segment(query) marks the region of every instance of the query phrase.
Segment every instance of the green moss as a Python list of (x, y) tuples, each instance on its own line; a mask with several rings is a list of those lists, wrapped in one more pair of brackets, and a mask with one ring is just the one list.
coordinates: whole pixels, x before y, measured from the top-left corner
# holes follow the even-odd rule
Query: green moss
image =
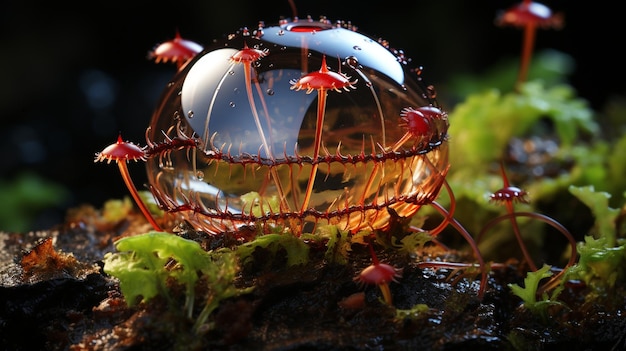
[(625, 276), (624, 268), (626, 264), (626, 240), (617, 237), (616, 221), (621, 212), (620, 209), (610, 208), (609, 201), (611, 195), (605, 192), (595, 191), (593, 186), (581, 187), (571, 186), (569, 191), (590, 208), (595, 218), (595, 224), (590, 233), (583, 242), (579, 243), (577, 249), (580, 256), (578, 263), (568, 271), (568, 276), (574, 279), (580, 279), (590, 286), (595, 295), (604, 295), (615, 286), (618, 281), (623, 281)]
[(562, 147), (569, 148), (576, 142), (581, 135), (596, 135), (600, 129), (593, 119), (593, 113), (585, 101), (575, 96), (574, 90), (568, 85), (546, 86), (540, 82), (528, 82), (523, 85), (520, 92), (503, 93), (496, 89), (491, 89), (468, 96), (466, 100), (458, 104), (450, 113), (450, 125), (449, 134), (453, 136), (450, 141), (451, 161), (455, 168), (452, 172), (464, 169), (472, 170), (483, 169), (491, 162), (502, 160), (508, 142), (514, 137), (522, 137), (530, 133), (542, 132), (533, 130), (541, 119), (547, 118), (552, 122)]
[(393, 246), (400, 252), (409, 255), (413, 255), (423, 250), (425, 244), (432, 241), (433, 237), (427, 232), (418, 231), (416, 232), (410, 233), (405, 236), (399, 240), (395, 237), (391, 237), (394, 241)]
[(412, 320), (417, 320), (423, 318), (429, 314), (427, 313), (431, 310), (429, 306), (425, 304), (418, 304), (413, 306), (409, 309), (396, 309), (396, 320), (402, 321), (407, 319)]
[[(128, 304), (133, 305), (137, 303), (139, 298), (141, 302), (146, 302), (158, 294), (168, 296), (167, 279), (172, 278), (186, 286), (188, 294), (193, 295), (195, 283), (199, 278), (199, 272), (211, 264), (210, 257), (196, 242), (184, 239), (172, 234), (160, 232), (151, 232), (145, 234), (123, 238), (116, 242), (117, 253), (108, 253), (104, 258), (104, 271), (120, 280), (120, 288), (125, 297)], [(172, 270), (168, 264), (173, 259), (177, 267)]]
[(247, 292), (250, 289), (238, 289), (232, 284), (239, 269), (237, 258), (233, 251), (227, 250), (216, 252), (205, 252), (198, 243), (169, 233), (161, 232), (149, 232), (149, 233), (123, 238), (116, 242), (117, 253), (107, 253), (104, 258), (104, 271), (120, 280), (120, 289), (129, 305), (134, 305), (140, 302), (147, 302), (159, 294), (169, 300), (172, 310), (180, 310), (173, 296), (172, 281), (185, 287), (185, 303), (183, 309), (189, 319), (193, 317), (195, 299), (199, 281), (207, 282), (205, 304), (196, 320), (196, 331), (202, 330), (209, 316), (223, 299)]
[(348, 263), (349, 257), (349, 253), (351, 250), (351, 242), (349, 232), (341, 230), (335, 226), (327, 225), (328, 226), (323, 226), (318, 230), (318, 234), (328, 238), (327, 249), (325, 255), (326, 261), (344, 265)]
[(265, 249), (275, 258), (277, 253), (280, 250), (285, 250), (287, 258), (286, 266), (292, 266), (304, 264), (308, 263), (309, 246), (304, 243), (301, 239), (293, 235), (287, 234), (264, 234), (266, 235), (261, 235), (251, 242), (245, 243), (237, 247), (236, 251), (241, 260), (242, 264), (247, 264), (254, 261), (254, 256), (253, 254), (257, 248)]
[(124, 219), (126, 219), (132, 210), (134, 205), (129, 196), (123, 198), (125, 199), (114, 199), (108, 200), (104, 203), (102, 211), (102, 216), (105, 221), (109, 223), (117, 223)]

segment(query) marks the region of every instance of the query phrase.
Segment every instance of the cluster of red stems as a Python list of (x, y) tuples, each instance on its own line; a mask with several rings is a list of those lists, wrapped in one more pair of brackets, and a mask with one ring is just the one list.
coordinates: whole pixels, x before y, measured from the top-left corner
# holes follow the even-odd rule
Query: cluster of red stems
[[(517, 217), (527, 217), (543, 222), (559, 231), (569, 242), (571, 249), (571, 255), (566, 267), (573, 265), (576, 260), (576, 242), (568, 230), (552, 218), (533, 212), (515, 212), (514, 203), (528, 203), (528, 192), (510, 184), (503, 165), (501, 163), (502, 188), (491, 194), (491, 200), (506, 206), (506, 213), (488, 222), (475, 239), (453, 216), (456, 202), (451, 188), (444, 178), (443, 183), (450, 198), (450, 208), (446, 209), (435, 200), (430, 203), (443, 217), (442, 222), (434, 228), (429, 230), (413, 227), (409, 228), (414, 231), (428, 232), (434, 240), (448, 226), (454, 227), (470, 245), (477, 260), (478, 264), (425, 261), (417, 265), (421, 268), (449, 269), (455, 272), (462, 269), (478, 268), (481, 273), (480, 287), (478, 291), (479, 297), (483, 296), (486, 289), (488, 272), (493, 266), (487, 267), (478, 249), (477, 244), (486, 232), (502, 221), (509, 220), (525, 262), (532, 271), (536, 271), (537, 267), (524, 242), (517, 221)], [(150, 157), (167, 152), (162, 148), (197, 147), (197, 140), (186, 136), (180, 140), (168, 138), (170, 144), (156, 144), (149, 141), (147, 147), (140, 147), (130, 142), (125, 142), (120, 133), (116, 143), (110, 145), (96, 155), (95, 161), (116, 162), (125, 183), (133, 198), (145, 217), (156, 231), (164, 231), (140, 197), (131, 179), (127, 166), (128, 161), (145, 161)], [(510, 25), (524, 28), (524, 35), (521, 63), (517, 83), (525, 82), (534, 44), (535, 31), (539, 27), (560, 27), (562, 23), (561, 15), (553, 15), (549, 8), (539, 3), (524, 0), (498, 16), (496, 23), (500, 25)], [(358, 283), (376, 285), (380, 288), (385, 303), (392, 305), (392, 298), (389, 283), (398, 281), (402, 275), (402, 270), (385, 263), (379, 262), (372, 245), (368, 244), (372, 259), (372, 264), (364, 269), (355, 279)], [(175, 38), (156, 47), (149, 56), (157, 62), (171, 62), (176, 64), (179, 70), (192, 58), (204, 49), (195, 42), (183, 39), (177, 31)], [(338, 86), (333, 80), (346, 78), (323, 68), (327, 67), (323, 62), (321, 70), (301, 79), (291, 87), (298, 90), (348, 89), (352, 86), (349, 80)], [(399, 123), (405, 125), (410, 132), (404, 137), (409, 138), (429, 132), (428, 125), (433, 113), (445, 114), (441, 110), (433, 111), (431, 106), (424, 109), (408, 109), (403, 111)], [(255, 49), (245, 48), (231, 58), (238, 62), (248, 62), (265, 53)], [(538, 290), (544, 291), (552, 286), (559, 279), (564, 270), (554, 276)], [(320, 138), (315, 139), (319, 142), (315, 145), (314, 158), (320, 153)], [(313, 182), (310, 182), (306, 194), (311, 194)], [(316, 167), (312, 167), (311, 178), (315, 177)], [(323, 123), (323, 112), (318, 119), (318, 123)], [(326, 94), (320, 93), (318, 97), (323, 98)], [(178, 142), (190, 145), (178, 145)]]

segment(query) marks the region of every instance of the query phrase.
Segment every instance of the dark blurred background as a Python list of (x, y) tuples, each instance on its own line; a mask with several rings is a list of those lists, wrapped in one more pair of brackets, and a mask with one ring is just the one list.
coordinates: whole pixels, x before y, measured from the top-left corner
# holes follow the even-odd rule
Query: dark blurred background
[[(254, 28), (260, 19), (272, 25), (281, 17), (293, 17), (288, 0), (264, 1), (241, 0), (216, 2), (204, 1), (150, 2), (146, 1), (111, 1), (91, 3), (83, 9), (57, 3), (8, 0), (4, 2), (0, 14), (0, 60), (2, 69), (0, 91), (0, 208), (0, 230), (34, 230), (47, 228), (62, 221), (67, 209), (86, 203), (100, 207), (105, 200), (129, 195), (115, 166), (92, 162), (96, 153), (115, 141), (120, 131), (124, 139), (145, 145), (144, 133), (160, 93), (176, 70), (174, 65), (153, 63), (146, 56), (157, 43), (171, 39), (178, 29), (184, 38), (206, 44), (244, 26)], [(371, 5), (356, 1), (295, 1), (298, 17), (326, 15), (330, 20), (350, 20), (362, 32), (376, 38), (383, 37), (395, 48), (404, 50), (414, 66), (424, 66), (424, 78), (438, 88), (440, 102), (452, 108), (455, 102), (452, 97), (446, 98), (446, 83), (461, 74), (478, 74), (503, 60), (519, 57), (522, 30), (495, 27), (495, 15), (518, 1), (379, 1)], [(552, 48), (572, 56), (576, 65), (568, 80), (596, 111), (602, 111), (611, 99), (624, 96), (624, 28), (620, 13), (613, 3), (557, 0), (542, 2), (565, 16), (565, 27), (560, 30), (539, 30), (535, 49)], [(129, 165), (140, 189), (147, 178), (142, 163)], [(14, 219), (24, 213), (32, 215), (22, 227), (12, 224)]]

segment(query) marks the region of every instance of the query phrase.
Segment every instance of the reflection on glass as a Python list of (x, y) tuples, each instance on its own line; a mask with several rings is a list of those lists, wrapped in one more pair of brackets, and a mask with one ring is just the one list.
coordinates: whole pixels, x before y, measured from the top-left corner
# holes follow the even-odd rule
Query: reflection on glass
[[(384, 229), (388, 224), (390, 208), (402, 216), (408, 216), (436, 198), (448, 168), (447, 145), (447, 117), (438, 108), (421, 81), (418, 71), (407, 68), (405, 62), (378, 42), (353, 30), (342, 22), (332, 25), (325, 21), (298, 20), (260, 29), (254, 33), (241, 30), (214, 44), (198, 56), (176, 75), (164, 92), (153, 116), (147, 137), (152, 144), (161, 146), (149, 159), (147, 169), (153, 193), (165, 209), (179, 215), (200, 230), (215, 234), (257, 224), (288, 227), (297, 233), (313, 230), (315, 225), (330, 223), (355, 231), (363, 228)], [(419, 134), (408, 131), (407, 112), (431, 105), (433, 113), (424, 113), (425, 130)]]

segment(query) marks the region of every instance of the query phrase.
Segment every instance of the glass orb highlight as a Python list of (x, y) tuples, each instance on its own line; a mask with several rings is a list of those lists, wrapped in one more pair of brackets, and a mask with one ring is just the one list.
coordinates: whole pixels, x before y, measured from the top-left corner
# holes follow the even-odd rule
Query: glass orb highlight
[(448, 169), (447, 138), (448, 121), (446, 113), (437, 106), (433, 91), (422, 82), (419, 70), (410, 69), (404, 56), (390, 49), (385, 41), (374, 39), (358, 32), (349, 23), (318, 20), (283, 20), (272, 26), (259, 25), (254, 32), (244, 28), (215, 42), (182, 67), (163, 92), (148, 129), (147, 170), (151, 189), (162, 208), (188, 222), (196, 229), (213, 234), (253, 227), (266, 231), (288, 229), (297, 234), (313, 230), (320, 224), (338, 225), (342, 230), (387, 229), (391, 215), (410, 216), (437, 197)]

